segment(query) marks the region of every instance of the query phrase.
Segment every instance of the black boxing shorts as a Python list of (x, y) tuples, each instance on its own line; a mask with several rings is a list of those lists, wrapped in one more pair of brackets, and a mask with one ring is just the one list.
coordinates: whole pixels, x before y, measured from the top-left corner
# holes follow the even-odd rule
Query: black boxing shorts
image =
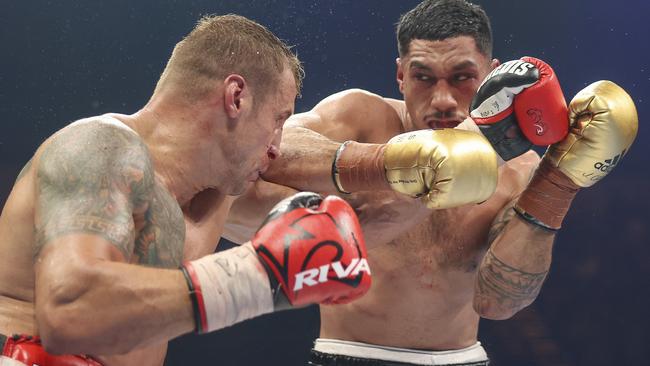
[(42, 346), (39, 338), (30, 336), (20, 335), (16, 335), (9, 337), (0, 334), (0, 366), (31, 366), (35, 365), (42, 366), (103, 366), (99, 362), (87, 356), (81, 355), (52, 355), (47, 353)]
[(315, 366), (402, 366), (425, 365), (472, 366), (487, 366), (489, 362), (485, 351), (479, 342), (467, 348), (445, 351), (430, 351), (388, 347), (355, 342), (319, 338), (315, 342), (308, 365)]

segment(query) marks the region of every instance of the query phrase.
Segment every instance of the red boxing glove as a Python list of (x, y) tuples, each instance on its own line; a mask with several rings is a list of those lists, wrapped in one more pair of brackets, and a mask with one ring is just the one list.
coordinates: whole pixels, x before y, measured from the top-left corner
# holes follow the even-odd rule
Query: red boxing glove
[(509, 160), (529, 150), (533, 144), (543, 146), (552, 144), (564, 139), (568, 133), (569, 123), (567, 106), (558, 80), (552, 68), (541, 60), (531, 57), (524, 57), (519, 60), (509, 61), (496, 68), (485, 78), (472, 102), (470, 115), (497, 152), (505, 160)]
[(314, 303), (333, 304), (350, 302), (366, 293), (371, 285), (371, 275), (367, 260), (366, 247), (356, 214), (347, 202), (336, 196), (329, 196), (323, 200), (321, 196), (310, 192), (302, 192), (286, 199), (276, 205), (251, 241), (257, 254), (268, 271), (274, 293), (274, 302), (276, 310), (292, 306), (300, 306)]
[[(4, 347), (2, 347), (0, 355), (16, 361), (21, 364), (30, 365), (57, 366), (101, 366), (101, 363), (85, 355), (55, 355), (47, 353), (43, 347), (39, 338), (37, 337), (21, 335), (16, 335), (6, 339)], [(0, 364), (3, 364), (1, 358)], [(1, 347), (3, 342), (0, 342)]]

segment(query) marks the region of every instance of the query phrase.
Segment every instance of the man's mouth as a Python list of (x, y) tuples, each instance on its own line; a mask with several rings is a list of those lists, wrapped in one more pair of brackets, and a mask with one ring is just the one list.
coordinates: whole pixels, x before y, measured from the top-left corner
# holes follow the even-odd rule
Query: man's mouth
[(456, 119), (452, 120), (429, 120), (426, 124), (432, 129), (453, 128), (454, 128), (459, 125), (462, 121), (463, 120)]

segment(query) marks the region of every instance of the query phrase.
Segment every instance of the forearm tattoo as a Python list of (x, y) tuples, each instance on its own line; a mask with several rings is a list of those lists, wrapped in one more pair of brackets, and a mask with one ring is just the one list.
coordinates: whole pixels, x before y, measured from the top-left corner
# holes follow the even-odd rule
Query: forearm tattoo
[(533, 301), (539, 292), (548, 271), (537, 273), (526, 272), (505, 263), (495, 256), (492, 250), (488, 250), (478, 274), (477, 286), (479, 291), (477, 295), (497, 302), (497, 305), (505, 310), (518, 310)]
[(513, 208), (515, 203), (510, 203), (503, 209), (499, 213), (493, 222), (488, 234), (488, 242), (490, 246), (493, 243), (503, 231), (507, 225), (516, 214)]

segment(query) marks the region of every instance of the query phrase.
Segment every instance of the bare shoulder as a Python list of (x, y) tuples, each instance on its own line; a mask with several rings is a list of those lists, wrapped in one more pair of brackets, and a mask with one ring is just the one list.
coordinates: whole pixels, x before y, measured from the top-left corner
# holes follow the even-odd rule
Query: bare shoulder
[[(362, 89), (349, 89), (332, 95), (324, 99), (302, 118), (298, 124), (308, 128), (317, 130), (322, 133), (324, 129), (331, 128), (346, 128), (356, 141), (369, 142), (375, 140), (376, 131), (401, 131), (401, 120), (396, 107), (399, 101), (385, 98)], [(316, 122), (325, 128), (314, 126)]]
[(135, 132), (114, 118), (100, 116), (80, 120), (68, 125), (51, 136), (39, 149), (38, 154), (37, 172), (42, 177), (56, 178), (75, 177), (82, 179), (90, 179), (94, 173), (97, 178), (102, 175), (114, 179), (132, 179), (153, 178), (153, 168), (147, 147)]
[(37, 153), (39, 160), (52, 158), (59, 156), (75, 160), (90, 160), (94, 158), (101, 158), (95, 163), (101, 163), (117, 159), (125, 158), (133, 154), (143, 159), (134, 160), (148, 160), (149, 156), (146, 146), (135, 132), (124, 124), (114, 118), (106, 116), (98, 116), (83, 119), (73, 122), (55, 133), (42, 144)]
[(35, 162), (36, 186), (38, 206), (37, 229), (37, 248), (71, 231), (97, 233), (119, 247), (125, 255), (131, 252), (133, 213), (146, 210), (154, 191), (154, 177), (153, 166), (145, 144), (134, 131), (113, 118), (103, 116), (80, 120), (67, 126), (50, 137), (39, 149)]

